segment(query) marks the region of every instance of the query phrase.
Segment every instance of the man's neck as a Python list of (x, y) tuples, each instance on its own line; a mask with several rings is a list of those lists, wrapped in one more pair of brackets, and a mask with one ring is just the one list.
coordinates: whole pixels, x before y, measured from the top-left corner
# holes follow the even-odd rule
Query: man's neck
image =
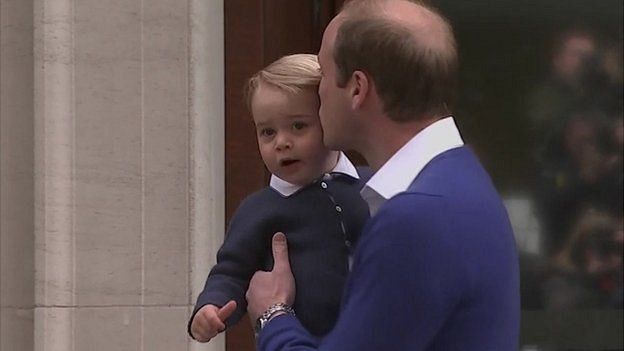
[(360, 152), (367, 161), (370, 167), (375, 171), (379, 170), (388, 160), (416, 135), (433, 123), (441, 118), (436, 117), (420, 121), (399, 123), (388, 120), (383, 121), (373, 129), (368, 137), (362, 139), (363, 147), (360, 147)]

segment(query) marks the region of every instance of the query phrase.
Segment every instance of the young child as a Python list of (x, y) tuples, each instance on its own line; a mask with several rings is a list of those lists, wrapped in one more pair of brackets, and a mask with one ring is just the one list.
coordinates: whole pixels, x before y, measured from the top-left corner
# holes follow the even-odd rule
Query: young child
[(337, 318), (351, 250), (369, 214), (367, 206), (358, 193), (370, 175), (370, 171), (360, 175), (354, 166), (342, 152), (328, 150), (323, 144), (323, 133), (318, 116), (319, 102), (317, 90), (321, 78), (316, 55), (298, 54), (281, 58), (256, 74), (249, 81), (247, 89), (247, 102), (253, 116), (260, 153), (267, 168), (272, 174), (269, 186), (251, 195), (243, 201), (231, 220), (225, 240), (217, 255), (217, 263), (210, 272), (203, 291), (199, 296), (188, 326), (189, 334), (198, 341), (205, 342), (238, 321), (246, 312), (245, 294), (252, 275), (259, 270), (270, 270), (272, 266), (271, 239), (276, 232), (282, 232), (287, 236), (291, 267), (296, 281), (296, 298), (293, 307), (299, 319), (313, 335), (322, 336), (331, 330)]

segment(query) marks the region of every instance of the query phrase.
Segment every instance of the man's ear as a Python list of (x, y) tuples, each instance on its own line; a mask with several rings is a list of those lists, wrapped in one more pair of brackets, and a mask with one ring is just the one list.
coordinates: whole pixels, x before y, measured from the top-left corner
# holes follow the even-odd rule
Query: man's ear
[(352, 109), (357, 109), (361, 108), (364, 103), (369, 92), (370, 87), (370, 83), (368, 77), (364, 72), (356, 70), (353, 73), (351, 77), (350, 91), (352, 102)]

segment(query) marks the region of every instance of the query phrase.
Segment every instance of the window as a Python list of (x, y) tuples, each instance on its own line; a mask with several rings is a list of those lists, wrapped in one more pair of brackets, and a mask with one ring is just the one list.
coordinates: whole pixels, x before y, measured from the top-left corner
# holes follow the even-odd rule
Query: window
[(521, 265), (522, 306), (521, 351), (622, 349), (624, 345), (622, 333), (622, 244), (624, 237), (622, 226), (622, 139), (622, 30), (623, 4), (621, 0), (579, 0), (475, 1), (433, 0), (433, 4), (451, 20), (458, 40), (460, 52), (460, 88), (455, 114), (465, 138), (482, 160), (505, 200), (516, 235)]

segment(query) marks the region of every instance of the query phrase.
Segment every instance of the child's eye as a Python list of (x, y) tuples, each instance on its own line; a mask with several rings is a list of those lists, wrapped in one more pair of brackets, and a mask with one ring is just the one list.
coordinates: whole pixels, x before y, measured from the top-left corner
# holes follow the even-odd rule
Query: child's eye
[(260, 130), (260, 135), (265, 137), (269, 137), (274, 135), (275, 133), (274, 129), (266, 128)]
[(295, 130), (299, 130), (304, 129), (307, 125), (306, 123), (300, 122), (294, 122), (293, 125), (293, 129)]

